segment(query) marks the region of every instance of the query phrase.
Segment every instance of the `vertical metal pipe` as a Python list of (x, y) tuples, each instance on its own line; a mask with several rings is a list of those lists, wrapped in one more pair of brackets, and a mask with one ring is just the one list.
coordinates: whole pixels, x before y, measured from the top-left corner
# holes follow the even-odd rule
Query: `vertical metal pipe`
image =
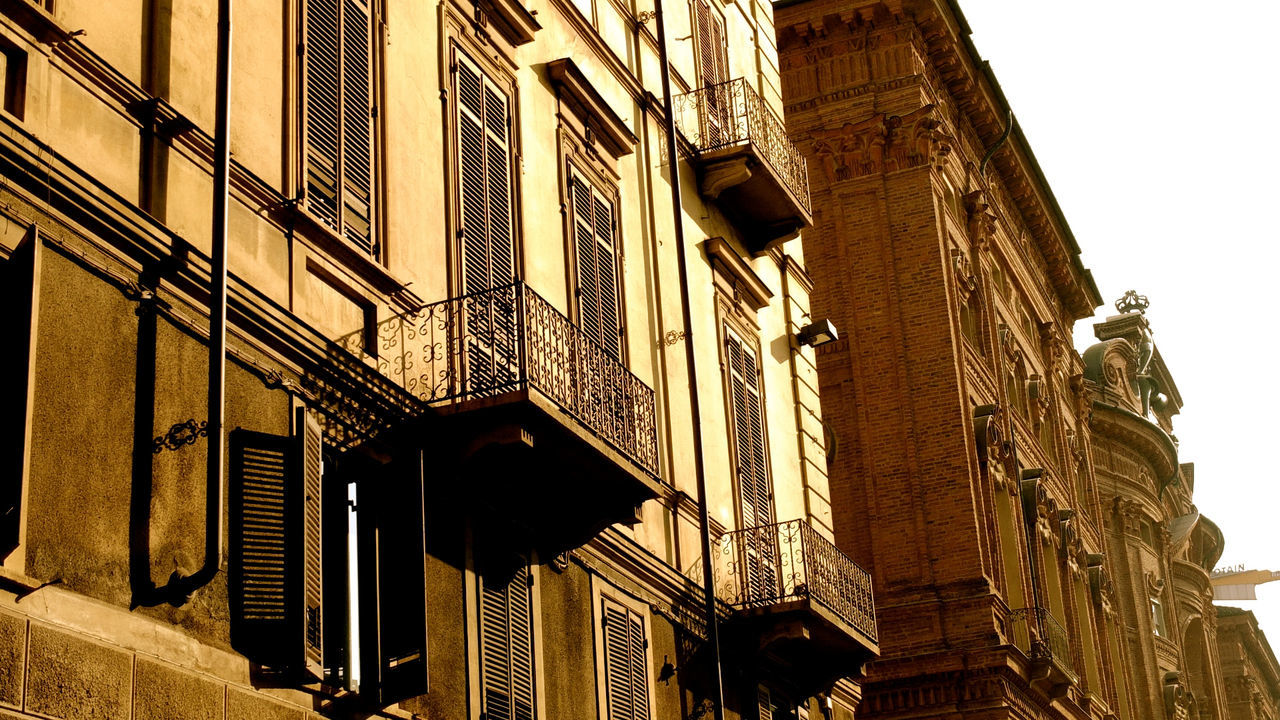
[(200, 581), (206, 582), (218, 572), (222, 559), (223, 480), (224, 476), (225, 375), (226, 367), (227, 208), (229, 189), (229, 140), (232, 19), (231, 0), (218, 0), (217, 42), (216, 119), (214, 140), (212, 237), (210, 283), (210, 312), (208, 398), (208, 437), (206, 515), (206, 548), (204, 566), (198, 574)]
[(671, 88), (670, 69), (662, 0), (654, 0), (667, 141), (666, 158), (669, 170), (675, 242), (681, 287), (683, 292), (682, 317), (686, 335), (684, 342), (688, 375), (695, 471), (699, 500), (699, 519), (701, 527), (701, 545), (704, 599), (709, 649), (711, 653), (713, 689), (713, 711), (715, 720), (724, 720), (724, 696), (711, 548), (709, 506), (703, 454), (696, 360), (687, 265), (687, 247), (684, 234), (675, 118)]

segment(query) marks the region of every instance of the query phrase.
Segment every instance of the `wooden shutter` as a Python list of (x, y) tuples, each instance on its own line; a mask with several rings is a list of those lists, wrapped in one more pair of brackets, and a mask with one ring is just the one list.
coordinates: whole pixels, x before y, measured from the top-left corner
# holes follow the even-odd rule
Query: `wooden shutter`
[(372, 168), (371, 37), (370, 11), (367, 3), (360, 0), (343, 0), (342, 51), (342, 159), (342, 204), (343, 210), (342, 229), (345, 236), (366, 252), (373, 253), (372, 220)]
[(460, 171), (459, 192), (463, 294), (485, 290), (509, 283), (514, 275), (514, 255), (510, 145), (510, 109), (508, 95), (461, 51), (456, 51), (454, 66), (454, 93), (456, 113), (458, 162)]
[(421, 449), (402, 452), (384, 466), (364, 459), (357, 486), (361, 584), (362, 694), (375, 694), (383, 705), (427, 693), (427, 636), (426, 632), (424, 479), (425, 465)]
[(16, 368), (0, 386), (0, 432), (6, 440), (0, 452), (0, 561), (17, 547), (21, 533), (21, 504), (26, 467), (28, 432), (27, 416), (31, 404), (29, 394), (36, 337), (33, 331), (38, 310), (40, 253), (41, 240), (34, 225), (0, 270), (0, 302), (5, 310), (0, 317), (0, 326), (16, 345)]
[(744, 526), (749, 527), (771, 524), (773, 520), (772, 505), (772, 489), (766, 462), (764, 426), (762, 412), (759, 369), (756, 352), (731, 333), (727, 333), (726, 357), (732, 407), (732, 415), (737, 471)]
[(619, 287), (615, 240), (615, 218), (613, 201), (591, 185), (580, 173), (575, 171), (571, 174), (574, 242), (578, 269), (579, 326), (582, 331), (615, 359), (621, 359), (621, 329)]
[(336, 231), (339, 227), (338, 213), (341, 95), (340, 17), (338, 0), (304, 0), (303, 30), (304, 34), (303, 90), (305, 97), (304, 124), (304, 153), (307, 209)]
[(769, 689), (762, 685), (757, 685), (757, 702), (758, 720), (773, 720), (773, 711), (774, 707)]
[(318, 678), (323, 678), (324, 662), (324, 650), (322, 605), (324, 576), (322, 570), (322, 514), (323, 432), (315, 417), (300, 407), (297, 412), (297, 469), (301, 476), (302, 494), (302, 562), (305, 635), (305, 662), (307, 671)]
[(232, 646), (252, 661), (271, 668), (300, 668), (304, 662), (303, 632), (305, 623), (302, 600), (301, 517), (296, 511), (300, 477), (295, 468), (292, 438), (238, 429), (230, 433), (231, 462), (229, 591)]
[(694, 6), (697, 41), (698, 67), (702, 88), (720, 87), (718, 91), (705, 93), (705, 101), (701, 107), (703, 114), (703, 136), (701, 145), (705, 150), (722, 144), (729, 105), (729, 99), (721, 86), (728, 80), (728, 64), (725, 29), (722, 17), (712, 8), (709, 0), (695, 0)]
[(648, 720), (650, 711), (646, 656), (647, 641), (642, 617), (625, 606), (608, 599), (602, 599), (602, 632), (605, 668), (606, 720)]
[(369, 4), (361, 0), (304, 0), (303, 23), (303, 73), (304, 111), (303, 124), (306, 207), (313, 215), (366, 252), (373, 253), (372, 210), (373, 202), (372, 163), (371, 72), (372, 42)]
[(480, 611), (481, 660), (484, 710), (486, 720), (532, 720), (534, 715), (533, 657), (530, 576), (527, 563), (521, 561), (513, 571), (503, 572), (490, 567), (481, 576)]

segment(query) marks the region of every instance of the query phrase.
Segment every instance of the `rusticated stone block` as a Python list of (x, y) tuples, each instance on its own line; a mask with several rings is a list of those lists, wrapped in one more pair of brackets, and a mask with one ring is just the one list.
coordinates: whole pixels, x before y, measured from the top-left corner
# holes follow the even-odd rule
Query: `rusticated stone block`
[(226, 720), (303, 720), (304, 715), (302, 710), (289, 707), (274, 701), (267, 696), (233, 688), (228, 688)]
[(134, 720), (220, 720), (223, 716), (223, 686), (210, 680), (186, 673), (158, 662), (138, 658), (135, 677)]
[(21, 705), (26, 636), (26, 621), (22, 618), (0, 612), (0, 704), (12, 705), (16, 707)]
[(130, 654), (48, 627), (33, 624), (30, 635), (30, 657), (26, 710), (56, 717), (80, 720), (128, 720), (130, 713), (131, 679), (132, 660)]

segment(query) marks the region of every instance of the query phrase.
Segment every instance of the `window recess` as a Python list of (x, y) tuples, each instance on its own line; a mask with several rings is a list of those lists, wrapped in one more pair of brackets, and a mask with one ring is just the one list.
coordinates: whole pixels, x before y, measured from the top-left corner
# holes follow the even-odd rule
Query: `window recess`
[(601, 635), (604, 660), (606, 716), (607, 720), (650, 720), (650, 699), (647, 668), (647, 656), (648, 640), (643, 616), (631, 608), (608, 598), (601, 598), (602, 605), (601, 622)]

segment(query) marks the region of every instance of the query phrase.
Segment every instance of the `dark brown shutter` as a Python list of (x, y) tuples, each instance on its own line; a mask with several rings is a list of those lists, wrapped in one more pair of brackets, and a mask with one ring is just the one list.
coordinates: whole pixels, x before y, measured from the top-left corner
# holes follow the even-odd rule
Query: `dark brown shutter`
[(602, 599), (602, 632), (605, 667), (606, 703), (607, 720), (649, 720), (649, 698), (646, 655), (647, 643), (643, 620), (640, 615), (620, 604), (608, 599)]
[(711, 6), (708, 0), (695, 0), (694, 5), (699, 73), (703, 88), (717, 88), (716, 92), (707, 92), (701, 108), (703, 113), (703, 135), (701, 146), (705, 149), (717, 146), (723, 142), (724, 128), (731, 103), (722, 86), (727, 80), (728, 68), (726, 37), (722, 18)]
[(602, 330), (600, 284), (597, 246), (594, 229), (593, 190), (585, 178), (575, 172), (572, 177), (572, 190), (574, 241), (578, 267), (579, 325), (583, 332), (594, 341), (599, 342)]
[(530, 576), (527, 563), (521, 561), (514, 570), (498, 571), (492, 567), (481, 573), (480, 614), (481, 658), (484, 711), (486, 720), (532, 720), (534, 716), (533, 656)]
[(38, 307), (40, 252), (39, 232), (33, 226), (0, 270), (0, 302), (5, 311), (0, 315), (0, 325), (6, 337), (14, 339), (17, 351), (12, 358), (17, 367), (0, 385), (0, 435), (6, 439), (0, 452), (0, 561), (18, 546), (21, 528), (21, 503), (25, 470), (26, 417), (30, 405), (28, 383), (36, 338), (32, 331)]
[(423, 485), (425, 468), (422, 450), (416, 449), (400, 453), (386, 466), (376, 466), (360, 481), (359, 522), (364, 530), (361, 534), (361, 572), (365, 577), (361, 599), (361, 622), (368, 630), (361, 634), (366, 643), (362, 677), (365, 694), (375, 685), (380, 703), (388, 704), (427, 692), (427, 654), (425, 568), (425, 526)]
[(747, 527), (766, 525), (773, 522), (771, 487), (766, 462), (764, 429), (759, 382), (759, 369), (755, 352), (734, 335), (728, 334), (726, 344), (732, 408), (734, 440), (737, 458), (737, 476), (742, 502), (743, 523)]
[(230, 432), (230, 542), (229, 585), (232, 646), (256, 664), (278, 669), (300, 669), (305, 661), (303, 641), (304, 624), (301, 551), (302, 547), (302, 516), (296, 511), (301, 489), (301, 476), (295, 469), (292, 438), (238, 429)]
[(359, 0), (344, 0), (342, 24), (343, 51), (342, 78), (342, 127), (343, 231), (346, 237), (366, 252), (373, 253), (372, 224), (372, 159), (371, 74), (371, 25), (368, 4)]
[(339, 189), (341, 67), (339, 0), (304, 0), (303, 26), (304, 58), (303, 66), (304, 118), (304, 155), (306, 186), (306, 205), (310, 212), (335, 230), (339, 229), (338, 193)]
[(601, 333), (601, 342), (606, 351), (614, 358), (621, 359), (620, 313), (616, 253), (614, 238), (614, 204), (597, 191), (594, 195), (594, 213), (597, 271)]

